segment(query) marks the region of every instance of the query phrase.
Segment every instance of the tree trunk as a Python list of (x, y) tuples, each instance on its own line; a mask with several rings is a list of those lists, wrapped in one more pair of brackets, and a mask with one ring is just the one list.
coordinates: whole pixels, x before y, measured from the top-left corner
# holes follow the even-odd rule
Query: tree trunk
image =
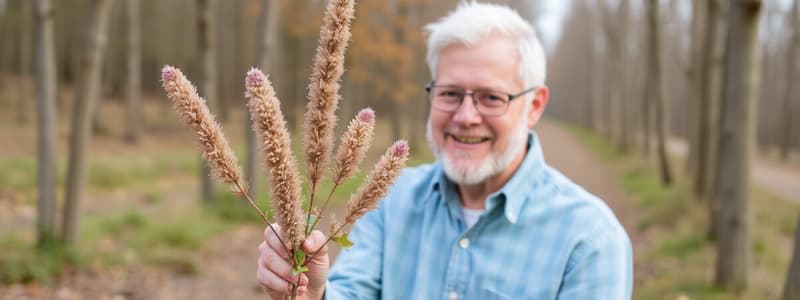
[(784, 286), (782, 300), (800, 300), (800, 220), (799, 218), (795, 234), (794, 249), (789, 269), (787, 273), (787, 278)]
[[(651, 131), (651, 123), (652, 110), (651, 106), (652, 100), (650, 96), (649, 86), (647, 86), (649, 83), (645, 83), (646, 87), (644, 91), (644, 94), (642, 106), (642, 122), (643, 156), (647, 159), (649, 159), (651, 151)], [(647, 75), (648, 79), (646, 80), (649, 82), (649, 75)]]
[(692, 8), (691, 35), (691, 41), (689, 58), (690, 62), (687, 74), (688, 86), (688, 103), (687, 107), (688, 123), (688, 127), (686, 133), (686, 138), (688, 142), (689, 150), (686, 162), (687, 172), (691, 177), (697, 178), (698, 168), (699, 145), (701, 142), (699, 137), (700, 123), (703, 116), (700, 112), (700, 104), (702, 95), (700, 83), (701, 81), (703, 52), (704, 28), (707, 24), (702, 20), (708, 16), (705, 12), (708, 8), (707, 1), (694, 1)]
[(79, 82), (76, 89), (72, 123), (69, 159), (63, 225), (63, 238), (66, 243), (74, 245), (77, 241), (77, 237), (79, 225), (79, 218), (80, 204), (86, 179), (85, 160), (88, 145), (91, 133), (91, 116), (99, 97), (100, 86), (101, 64), (105, 53), (108, 22), (113, 0), (92, 0), (91, 5), (91, 13), (88, 20), (86, 35), (86, 48), (81, 62)]
[(649, 72), (647, 85), (649, 93), (649, 98), (654, 105), (655, 113), (655, 126), (657, 141), (657, 149), (659, 169), (662, 182), (665, 185), (670, 185), (672, 180), (665, 147), (666, 126), (663, 91), (661, 51), (660, 38), (660, 28), (659, 5), (658, 0), (648, 0), (648, 24), (649, 32), (648, 36), (650, 45), (648, 59)]
[(706, 28), (706, 37), (703, 48), (703, 59), (701, 71), (701, 94), (699, 140), (697, 174), (695, 180), (695, 191), (698, 196), (708, 202), (709, 208), (709, 219), (708, 238), (716, 241), (719, 225), (719, 212), (720, 206), (716, 180), (718, 160), (719, 136), (720, 121), (719, 116), (721, 108), (722, 63), (725, 50), (724, 43), (726, 35), (723, 29), (722, 6), (721, 0), (711, 0), (707, 9)]
[(588, 64), (586, 69), (588, 76), (588, 81), (585, 89), (586, 91), (584, 102), (586, 102), (585, 109), (586, 109), (584, 119), (585, 127), (591, 131), (595, 131), (594, 120), (593, 116), (595, 108), (594, 109), (596, 84), (595, 83), (597, 59), (595, 43), (589, 34), (590, 45), (588, 59)]
[(37, 180), (38, 190), (37, 217), (37, 243), (42, 246), (53, 240), (55, 229), (55, 213), (56, 165), (55, 156), (56, 130), (55, 126), (56, 122), (55, 106), (56, 98), (56, 68), (53, 26), (53, 9), (49, 0), (37, 0), (35, 4), (36, 42), (36, 85), (38, 97), (37, 106), (38, 126), (37, 130), (38, 140), (37, 150), (38, 156)]
[(630, 114), (628, 111), (629, 101), (628, 92), (630, 76), (627, 67), (629, 58), (628, 43), (628, 32), (630, 24), (630, 4), (629, 0), (621, 0), (618, 16), (618, 22), (617, 26), (620, 35), (618, 60), (616, 66), (618, 72), (617, 87), (618, 91), (619, 129), (619, 141), (618, 146), (622, 153), (628, 153), (630, 144), (629, 132), (629, 124)]
[(716, 284), (732, 291), (740, 290), (746, 286), (747, 280), (746, 276), (750, 260), (750, 212), (748, 200), (750, 191), (750, 166), (755, 133), (756, 102), (760, 81), (758, 29), (761, 4), (761, 0), (732, 0), (730, 9), (724, 82), (724, 96), (722, 106), (722, 123), (719, 152), (718, 187), (721, 203), (717, 266), (716, 271)]
[(31, 56), (32, 36), (31, 29), (32, 25), (31, 18), (34, 14), (31, 10), (31, 1), (22, 1), (20, 9), (20, 29), (21, 33), (19, 37), (19, 57), (20, 71), (19, 75), (20, 80), (18, 88), (19, 90), (18, 97), (17, 125), (27, 124), (29, 119), (29, 104), (31, 101), (30, 97), (31, 63)]
[(127, 0), (128, 32), (128, 60), (127, 58), (128, 72), (127, 105), (126, 125), (127, 123), (126, 136), (126, 140), (131, 143), (137, 143), (140, 133), (140, 122), (141, 106), (140, 102), (141, 86), (141, 37), (140, 33), (141, 29), (140, 20), (140, 0)]
[(616, 4), (617, 8), (612, 12), (612, 4), (604, 3), (602, 10), (603, 15), (602, 19), (606, 40), (607, 58), (606, 77), (608, 81), (607, 97), (606, 102), (607, 133), (612, 142), (623, 152), (628, 151), (628, 117), (625, 97), (627, 90), (626, 78), (627, 70), (627, 42), (630, 19), (630, 6), (628, 0), (623, 0)]
[(797, 56), (800, 55), (800, 33), (798, 33), (800, 24), (800, 11), (798, 3), (800, 0), (794, 0), (791, 12), (791, 25), (792, 35), (791, 42), (787, 51), (787, 58), (786, 63), (787, 72), (783, 104), (783, 122), (782, 130), (780, 152), (780, 156), (783, 161), (788, 160), (791, 146), (792, 136), (792, 121), (793, 109), (792, 105), (793, 99), (798, 99), (798, 94), (796, 85), (797, 65)]
[[(0, 41), (4, 45), (10, 45), (14, 43), (13, 36), (13, 31), (11, 27), (12, 21), (8, 15), (10, 14), (10, 3), (6, 4), (6, 8), (5, 16), (0, 17)], [(0, 71), (4, 71), (6, 72), (10, 70), (10, 65), (13, 60), (10, 56), (12, 55), (10, 47), (0, 47)], [(6, 86), (0, 82), (0, 88), (4, 88)]]
[[(172, 1), (155, 1), (155, 21), (160, 29), (155, 34), (154, 38), (159, 46), (154, 50), (158, 61), (177, 61), (172, 54), (174, 51), (173, 47), (165, 47), (162, 45), (170, 45), (173, 38), (171, 33), (173, 26), (172, 11), (176, 10), (176, 2)], [(169, 119), (173, 117), (174, 113), (170, 105), (160, 105), (161, 110), (159, 111), (160, 119)]]
[[(214, 113), (218, 108), (216, 57), (216, 39), (214, 27), (214, 12), (215, 0), (197, 0), (197, 8), (198, 48), (200, 53), (201, 67), (201, 78), (199, 87), (201, 91), (201, 96), (205, 98), (210, 111)], [(207, 203), (212, 202), (215, 192), (215, 183), (211, 175), (211, 170), (206, 161), (201, 158), (202, 167), (200, 175), (201, 179), (201, 196), (203, 201)]]

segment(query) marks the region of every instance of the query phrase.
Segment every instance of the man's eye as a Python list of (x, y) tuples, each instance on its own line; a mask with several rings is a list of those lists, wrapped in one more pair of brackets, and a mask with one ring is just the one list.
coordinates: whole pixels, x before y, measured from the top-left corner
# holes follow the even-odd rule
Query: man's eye
[(502, 96), (497, 94), (487, 93), (482, 93), (481, 99), (482, 101), (495, 102), (505, 102), (505, 97)]
[(461, 92), (456, 90), (444, 90), (439, 93), (439, 96), (444, 97), (452, 98), (456, 98), (456, 97), (460, 98)]

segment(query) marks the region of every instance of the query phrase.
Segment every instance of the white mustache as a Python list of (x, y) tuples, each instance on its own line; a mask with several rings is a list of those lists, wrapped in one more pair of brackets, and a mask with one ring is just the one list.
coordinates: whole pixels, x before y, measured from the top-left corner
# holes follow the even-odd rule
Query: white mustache
[(453, 126), (449, 126), (444, 130), (445, 134), (453, 135), (458, 136), (481, 137), (492, 137), (491, 133), (485, 130), (464, 130), (460, 128)]

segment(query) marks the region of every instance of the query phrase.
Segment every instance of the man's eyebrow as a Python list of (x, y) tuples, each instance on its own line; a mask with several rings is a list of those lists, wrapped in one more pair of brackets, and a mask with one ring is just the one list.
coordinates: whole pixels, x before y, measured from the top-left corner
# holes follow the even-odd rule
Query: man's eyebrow
[[(472, 90), (480, 90), (498, 92), (504, 93), (508, 93), (505, 88), (495, 87), (497, 86), (493, 87), (488, 85), (480, 85), (476, 87), (471, 89)], [(436, 82), (435, 81), (434, 86), (451, 87), (465, 89), (466, 91), (466, 88), (460, 85), (454, 84), (448, 84)]]

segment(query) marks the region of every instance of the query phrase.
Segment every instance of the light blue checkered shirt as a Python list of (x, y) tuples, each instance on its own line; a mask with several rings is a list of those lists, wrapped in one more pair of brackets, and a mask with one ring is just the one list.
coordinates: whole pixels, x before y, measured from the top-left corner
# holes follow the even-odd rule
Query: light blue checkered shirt
[(461, 207), (455, 185), (445, 177), (440, 163), (406, 169), (377, 210), (369, 213), (357, 222), (349, 237), (356, 244), (349, 250), (341, 252), (330, 273), (326, 290), (326, 299), (630, 299), (632, 290), (632, 250), (630, 240), (613, 213), (602, 200), (592, 195), (546, 164), (536, 134), (529, 135), (528, 152), (520, 168), (502, 188), (488, 197), (485, 211), (474, 226), (468, 229), (462, 220)]

